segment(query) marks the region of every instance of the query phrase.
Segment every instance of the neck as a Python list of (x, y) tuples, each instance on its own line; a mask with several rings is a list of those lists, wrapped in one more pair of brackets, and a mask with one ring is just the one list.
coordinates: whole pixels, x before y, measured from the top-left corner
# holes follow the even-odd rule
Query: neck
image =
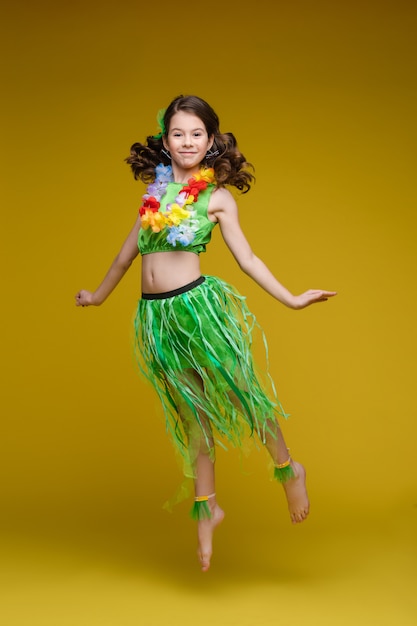
[(179, 183), (186, 184), (192, 176), (200, 171), (200, 166), (194, 167), (196, 168), (186, 169), (179, 167), (173, 162), (172, 167), (174, 182)]

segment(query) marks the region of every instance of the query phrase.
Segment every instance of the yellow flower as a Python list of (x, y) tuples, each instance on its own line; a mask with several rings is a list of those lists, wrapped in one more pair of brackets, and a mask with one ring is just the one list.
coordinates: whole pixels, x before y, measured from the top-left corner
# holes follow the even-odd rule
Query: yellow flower
[(151, 227), (153, 232), (157, 233), (164, 229), (167, 223), (165, 216), (158, 212), (146, 211), (144, 215), (142, 216), (141, 220), (141, 224), (142, 228), (146, 230)]
[(166, 217), (170, 226), (175, 224), (175, 226), (179, 225), (182, 220), (187, 218), (190, 216), (190, 212), (183, 208), (178, 205), (177, 203), (172, 204), (169, 212)]
[(198, 173), (193, 176), (193, 177), (196, 181), (203, 180), (207, 182), (208, 183), (212, 183), (214, 180), (214, 169), (212, 168), (208, 168), (202, 167)]

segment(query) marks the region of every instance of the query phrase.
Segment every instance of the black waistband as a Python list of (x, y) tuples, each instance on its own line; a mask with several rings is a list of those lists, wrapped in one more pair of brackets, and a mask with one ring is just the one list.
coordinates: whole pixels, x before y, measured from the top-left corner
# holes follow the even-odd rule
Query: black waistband
[(142, 299), (149, 300), (170, 298), (184, 293), (191, 290), (196, 287), (202, 284), (205, 280), (205, 276), (200, 276), (198, 279), (179, 288), (171, 291), (159, 293), (142, 293)]

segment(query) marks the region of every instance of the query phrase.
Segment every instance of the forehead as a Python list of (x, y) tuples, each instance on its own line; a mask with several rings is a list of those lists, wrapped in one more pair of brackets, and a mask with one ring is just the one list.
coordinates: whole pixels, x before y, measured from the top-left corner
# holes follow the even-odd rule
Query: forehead
[(185, 130), (192, 130), (201, 129), (205, 130), (205, 126), (203, 122), (199, 117), (194, 114), (183, 111), (179, 111), (172, 116), (170, 123), (170, 130), (174, 129)]

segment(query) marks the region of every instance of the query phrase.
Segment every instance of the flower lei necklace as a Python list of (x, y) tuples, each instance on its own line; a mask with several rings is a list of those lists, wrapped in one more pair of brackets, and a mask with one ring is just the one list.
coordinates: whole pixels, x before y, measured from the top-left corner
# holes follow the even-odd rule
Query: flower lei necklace
[(198, 229), (198, 219), (196, 219), (196, 211), (191, 207), (198, 199), (199, 193), (207, 188), (208, 184), (214, 182), (214, 172), (213, 168), (202, 167), (199, 172), (193, 175), (183, 187), (173, 202), (167, 205), (165, 212), (159, 212), (162, 197), (165, 195), (168, 184), (173, 181), (172, 167), (161, 164), (155, 167), (156, 176), (155, 181), (148, 185), (146, 192), (142, 199), (142, 205), (139, 210), (141, 218), (141, 227), (146, 231), (149, 227), (155, 233), (168, 229), (167, 242), (174, 246), (178, 243), (183, 246), (191, 244), (195, 237)]

